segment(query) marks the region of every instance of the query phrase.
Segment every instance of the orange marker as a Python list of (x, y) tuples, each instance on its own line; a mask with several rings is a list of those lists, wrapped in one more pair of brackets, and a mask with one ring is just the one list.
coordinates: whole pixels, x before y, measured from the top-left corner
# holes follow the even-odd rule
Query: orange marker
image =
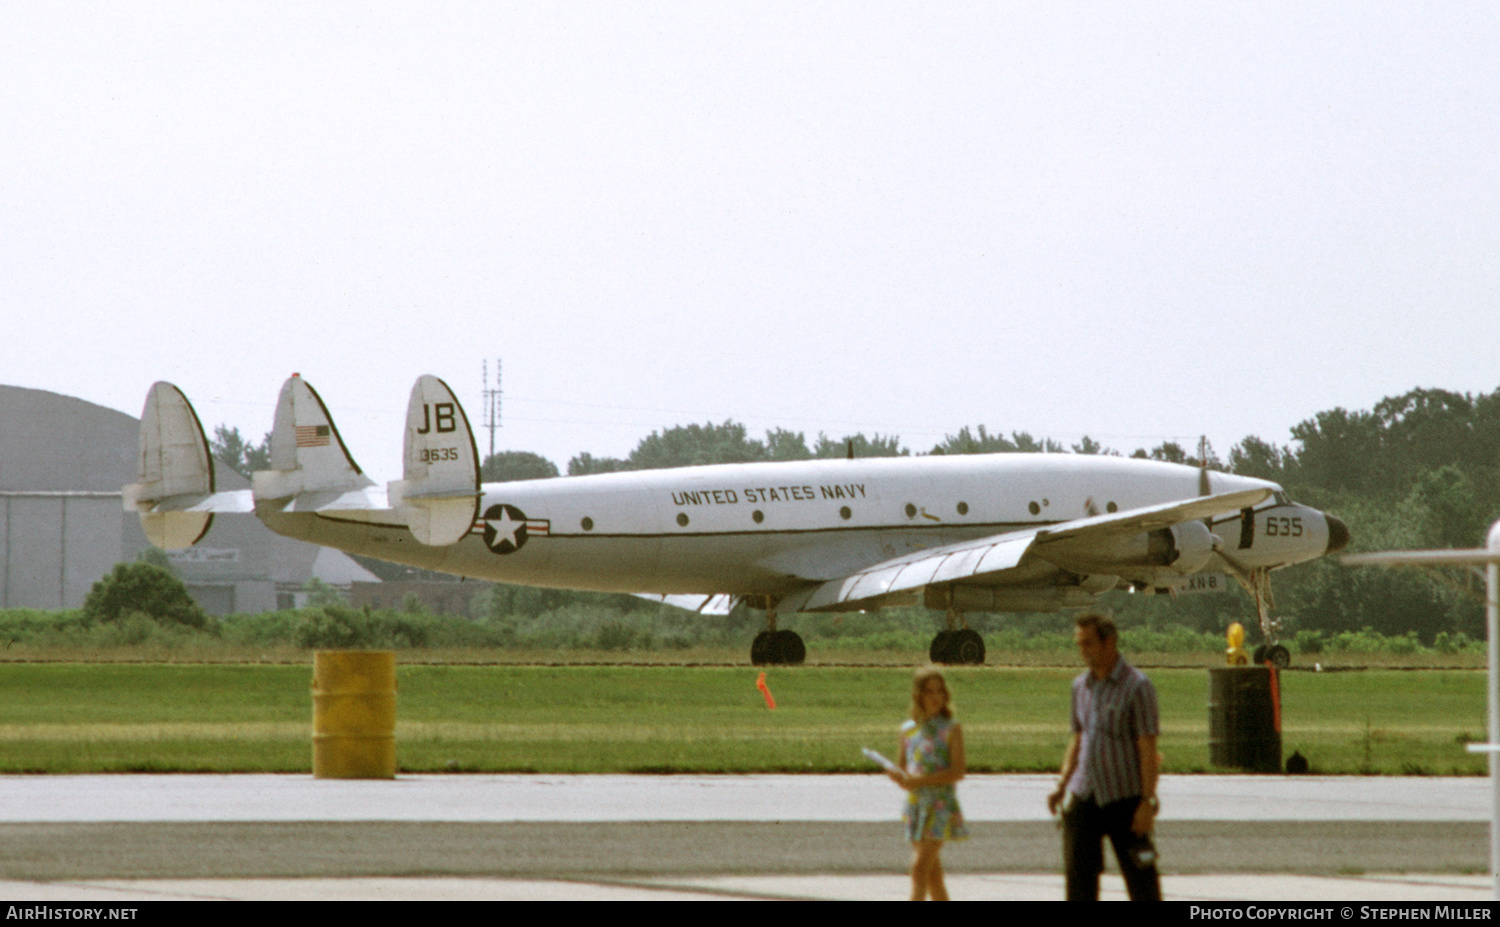
[(756, 686), (764, 696), (768, 709), (775, 710), (776, 704), (766, 682), (766, 675), (763, 670), (759, 675), (756, 682)]

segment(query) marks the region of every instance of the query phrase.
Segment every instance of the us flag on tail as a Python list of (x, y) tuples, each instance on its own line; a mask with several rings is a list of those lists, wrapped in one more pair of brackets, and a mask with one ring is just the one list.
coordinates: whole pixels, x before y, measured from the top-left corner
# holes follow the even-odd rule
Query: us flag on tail
[(320, 447), (330, 445), (330, 426), (326, 425), (302, 426), (295, 426), (296, 446), (300, 448), (309, 447)]

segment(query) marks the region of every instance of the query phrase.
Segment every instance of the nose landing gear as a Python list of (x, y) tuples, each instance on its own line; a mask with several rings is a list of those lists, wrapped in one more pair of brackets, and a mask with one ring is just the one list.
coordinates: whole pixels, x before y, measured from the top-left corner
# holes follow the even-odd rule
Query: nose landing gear
[(1265, 641), (1252, 652), (1252, 660), (1255, 665), (1261, 665), (1269, 661), (1279, 670), (1289, 668), (1291, 657), (1288, 648), (1278, 642), (1282, 622), (1270, 616), (1274, 603), (1268, 569), (1261, 568), (1248, 571), (1237, 571), (1234, 575), (1251, 595), (1256, 606), (1257, 618)]
[(1269, 661), (1279, 670), (1287, 669), (1291, 661), (1289, 649), (1277, 642), (1256, 647), (1252, 654), (1254, 664), (1261, 665)]

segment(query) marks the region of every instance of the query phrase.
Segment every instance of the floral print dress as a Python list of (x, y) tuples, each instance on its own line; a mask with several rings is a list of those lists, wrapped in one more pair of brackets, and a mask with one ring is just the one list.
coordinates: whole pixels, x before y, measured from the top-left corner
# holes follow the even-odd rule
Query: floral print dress
[[(903, 815), (907, 836), (911, 842), (926, 840), (961, 840), (968, 836), (953, 784), (917, 789), (908, 792), (908, 799)], [(907, 774), (915, 776), (926, 775), (947, 769), (950, 765), (950, 738), (955, 725), (951, 719), (936, 715), (919, 726), (915, 721), (907, 721), (901, 728), (904, 763)]]

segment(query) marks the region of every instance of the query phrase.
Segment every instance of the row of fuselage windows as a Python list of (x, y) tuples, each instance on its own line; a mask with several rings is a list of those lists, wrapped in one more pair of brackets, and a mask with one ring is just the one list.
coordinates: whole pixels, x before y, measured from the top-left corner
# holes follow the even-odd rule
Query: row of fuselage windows
[[(913, 503), (907, 503), (904, 508), (907, 519), (914, 519), (921, 515), (936, 521), (941, 521), (937, 516), (928, 515), (925, 508), (920, 508)], [(1033, 516), (1040, 516), (1043, 510), (1050, 507), (1050, 499), (1044, 498), (1040, 500), (1033, 500), (1028, 503), (1028, 512)], [(581, 519), (580, 526), (584, 532), (592, 532), (596, 524), (592, 518), (587, 516)], [(679, 512), (676, 517), (676, 523), (681, 527), (688, 527), (692, 521), (686, 512)], [(754, 509), (751, 514), (752, 521), (758, 525), (764, 523), (765, 515), (761, 509)], [(955, 508), (958, 516), (966, 516), (969, 512), (968, 502), (960, 501)], [(839, 510), (840, 518), (847, 521), (853, 516), (850, 506), (842, 506)], [(1284, 505), (1290, 501), (1284, 492), (1275, 492), (1274, 503)], [(1108, 501), (1103, 512), (1113, 514), (1119, 510), (1116, 502)], [(1089, 514), (1100, 514), (1091, 509)]]
[[(942, 521), (939, 517), (927, 513), (925, 507), (919, 507), (913, 503), (907, 503), (904, 508), (907, 519), (916, 520), (919, 515), (935, 521)], [(1028, 503), (1028, 510), (1032, 516), (1039, 516), (1045, 507), (1050, 506), (1050, 500), (1045, 498), (1039, 501), (1035, 500)], [(675, 520), (679, 527), (688, 527), (691, 523), (691, 517), (685, 512), (679, 512)], [(751, 520), (758, 525), (763, 524), (766, 516), (763, 510), (757, 508), (751, 512)], [(594, 531), (595, 523), (591, 517), (584, 516), (579, 523), (584, 532)], [(968, 503), (960, 500), (954, 508), (958, 516), (966, 516), (970, 510)], [(852, 518), (852, 509), (848, 506), (842, 506), (839, 510), (840, 519), (845, 520)], [(1106, 504), (1105, 511), (1111, 513), (1118, 511), (1118, 505), (1111, 501)]]

